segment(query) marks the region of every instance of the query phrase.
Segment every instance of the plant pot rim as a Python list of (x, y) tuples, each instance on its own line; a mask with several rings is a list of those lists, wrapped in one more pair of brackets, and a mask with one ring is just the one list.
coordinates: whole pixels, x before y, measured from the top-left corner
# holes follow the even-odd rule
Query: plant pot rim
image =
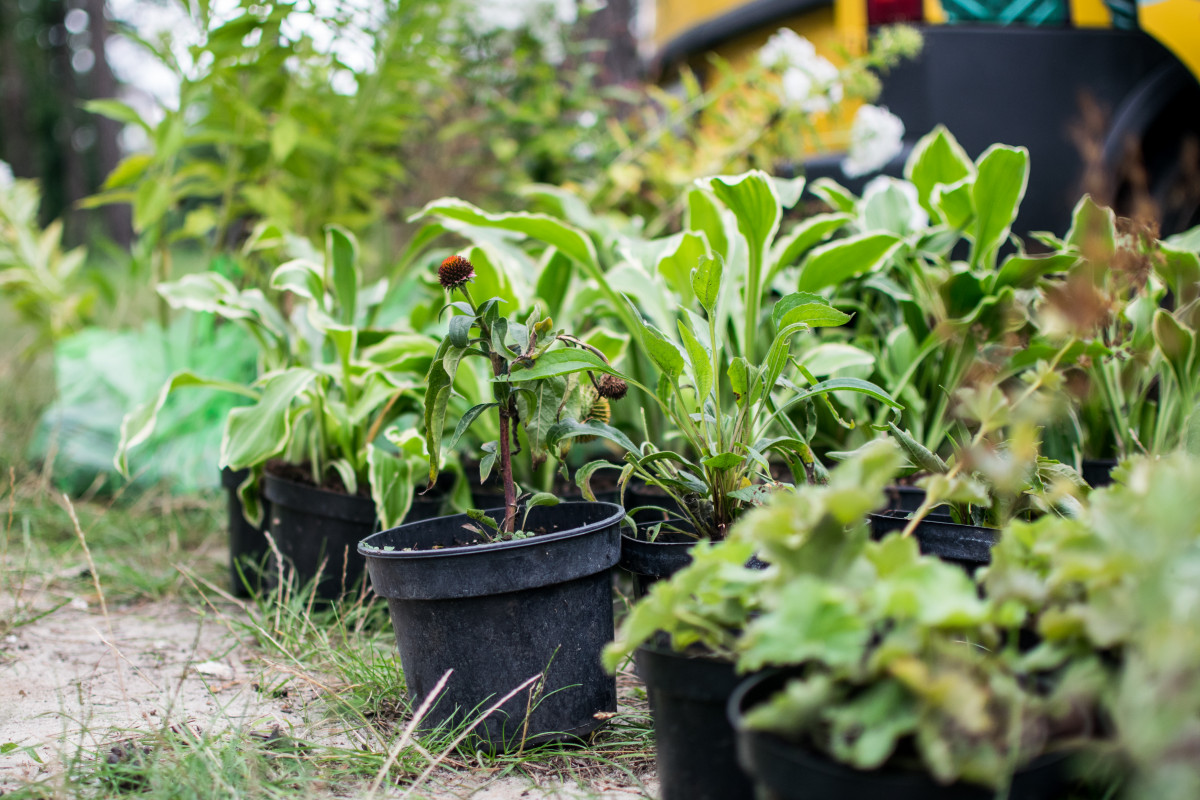
[[(591, 505), (607, 506), (610, 512), (606, 517), (580, 526), (521, 539), (433, 549), (411, 550), (382, 550), (369, 543), (394, 531), (399, 531), (410, 525), (426, 525), (440, 521), (447, 525), (474, 522), (468, 514), (457, 514), (404, 524), (372, 535), (358, 543), (358, 552), (362, 555), (384, 560), (440, 559), (475, 555), (481, 552), (492, 552), (537, 547), (550, 543), (583, 536), (605, 528), (620, 524), (625, 514), (624, 508), (617, 504), (603, 501), (568, 501), (558, 503), (555, 507)], [(506, 509), (502, 506), (483, 511), (489, 516), (501, 519)]]
[(290, 480), (264, 471), (262, 487), (262, 496), (269, 501), (319, 515), (363, 523), (375, 523), (376, 514), (373, 498), (331, 491), (311, 485)]
[[(820, 772), (832, 777), (855, 776), (869, 780), (873, 777), (881, 790), (898, 781), (935, 780), (926, 770), (907, 769), (886, 763), (873, 770), (863, 770), (840, 761), (808, 744), (795, 742), (775, 733), (747, 728), (744, 724), (745, 713), (742, 707), (746, 701), (746, 697), (767, 682), (788, 675), (788, 668), (774, 668), (747, 677), (739, 683), (729, 698), (726, 708), (727, 718), (739, 737), (752, 736), (760, 739), (778, 757), (791, 762), (802, 762), (805, 768)], [(1016, 770), (1013, 775), (1055, 768), (1074, 754), (1069, 750), (1051, 750), (1042, 753)], [(962, 783), (986, 792), (991, 790), (986, 785), (961, 779), (950, 785)]]

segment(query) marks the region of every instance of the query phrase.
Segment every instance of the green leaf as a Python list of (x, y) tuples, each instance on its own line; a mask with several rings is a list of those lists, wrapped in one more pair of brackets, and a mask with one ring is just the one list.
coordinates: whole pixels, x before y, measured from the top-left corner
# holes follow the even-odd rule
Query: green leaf
[(563, 376), (553, 376), (540, 379), (529, 385), (522, 383), (517, 385), (526, 390), (519, 393), (517, 399), (519, 409), (530, 447), (530, 458), (532, 466), (536, 469), (546, 458), (549, 452), (549, 433), (558, 421), (558, 413), (567, 389), (567, 378)]
[(331, 270), (330, 281), (333, 288), (338, 310), (337, 319), (344, 324), (352, 325), (356, 318), (358, 277), (357, 267), (358, 245), (353, 236), (345, 229), (336, 225), (329, 225), (326, 230), (326, 257), (327, 269)]
[(270, 134), (270, 145), (272, 157), (279, 165), (285, 162), (300, 140), (301, 131), (299, 123), (294, 116), (286, 115), (281, 116), (272, 128)]
[(691, 305), (694, 292), (692, 285), (692, 275), (698, 265), (713, 258), (704, 234), (685, 232), (677, 235), (678, 246), (666, 252), (658, 259), (656, 267), (658, 272), (663, 275), (669, 287), (680, 295), (683, 305), (687, 306)]
[(459, 441), (471, 424), (476, 419), (489, 408), (498, 407), (498, 402), (480, 403), (472, 407), (460, 418), (453, 435), (448, 445), (448, 449), (453, 451)]
[(1195, 335), (1192, 330), (1175, 319), (1173, 315), (1160, 307), (1154, 313), (1152, 326), (1154, 338), (1158, 348), (1170, 365), (1181, 390), (1186, 392), (1191, 382), (1188, 367), (1195, 345)]
[(932, 203), (946, 224), (952, 228), (959, 230), (965, 229), (974, 216), (972, 189), (975, 179), (973, 175), (950, 185), (939, 184), (934, 187), (932, 198)]
[(824, 327), (833, 327), (843, 325), (851, 319), (850, 315), (832, 307), (827, 300), (817, 295), (806, 292), (796, 292), (781, 298), (772, 309), (772, 319), (777, 328), (784, 328), (795, 323), (805, 323), (809, 328)]
[(144, 153), (134, 153), (124, 158), (106, 177), (102, 188), (106, 190), (117, 189), (132, 185), (141, 179), (153, 162), (153, 158), (149, 155)]
[(878, 269), (900, 247), (901, 239), (891, 234), (875, 233), (858, 235), (835, 241), (812, 250), (802, 265), (796, 289), (801, 292), (811, 292), (840, 284), (848, 278)]
[(891, 433), (916, 466), (921, 470), (933, 474), (942, 474), (947, 472), (949, 468), (941, 458), (915, 440), (909, 433), (889, 421), (888, 426)]
[(769, 258), (768, 281), (781, 270), (795, 265), (802, 255), (851, 221), (854, 216), (846, 213), (828, 213), (815, 215), (802, 221), (786, 234), (778, 238), (773, 245)]
[(585, 500), (596, 502), (596, 497), (594, 491), (591, 487), (591, 476), (600, 469), (609, 468), (621, 470), (621, 466), (605, 460), (595, 460), (585, 464), (575, 472), (575, 483), (580, 489)]
[(563, 348), (546, 352), (539, 356), (532, 367), (523, 367), (521, 362), (515, 362), (511, 374), (504, 376), (494, 377), (491, 382), (529, 381), (586, 371), (600, 372), (624, 377), (621, 372), (613, 368), (597, 355), (590, 351), (577, 348)]
[(1106, 262), (1115, 254), (1116, 244), (1116, 234), (1115, 215), (1112, 209), (1099, 205), (1088, 195), (1084, 195), (1076, 205), (1072, 212), (1072, 223), (1065, 239), (1065, 244), (1074, 247), (1091, 260), (1098, 262)]
[(704, 233), (713, 252), (723, 258), (729, 258), (729, 244), (719, 207), (710, 193), (696, 187), (689, 191), (687, 197), (688, 206), (686, 226), (688, 230)]
[(704, 459), (701, 463), (705, 466), (715, 470), (724, 470), (733, 468), (739, 466), (745, 460), (744, 456), (731, 452), (725, 452)]
[(120, 438), (114, 458), (114, 465), (119, 473), (128, 478), (128, 452), (144, 442), (152, 435), (157, 424), (157, 418), (171, 393), (180, 388), (191, 387), (219, 389), (255, 399), (259, 398), (259, 393), (243, 384), (198, 376), (187, 370), (173, 373), (163, 385), (154, 400), (144, 404), (126, 414), (122, 420), (120, 428)]
[(1007, 238), (1027, 187), (1029, 160), (1028, 151), (1022, 147), (1015, 148), (997, 144), (990, 147), (980, 156), (977, 165), (977, 173), (972, 189), (972, 199), (975, 212), (974, 238), (971, 254), (971, 265), (993, 270), (998, 249)]
[(739, 668), (752, 671), (773, 665), (796, 665), (815, 659), (834, 668), (847, 668), (862, 662), (871, 634), (870, 628), (848, 592), (810, 575), (798, 575), (783, 587), (773, 609), (750, 622), (745, 631)]
[(292, 430), (290, 410), (293, 403), (318, 377), (318, 372), (307, 368), (296, 367), (269, 374), (260, 379), (261, 393), (259, 401), (253, 406), (236, 408), (228, 415), (221, 446), (221, 465), (235, 470), (260, 465), (281, 452), (287, 446)]
[(884, 390), (875, 384), (858, 378), (844, 377), (835, 378), (820, 382), (788, 401), (786, 408), (797, 402), (819, 395), (837, 391), (851, 391), (867, 395), (897, 410), (902, 410), (903, 406), (899, 404)]
[(446, 338), (439, 347), (426, 378), (427, 387), (425, 401), (424, 417), (426, 430), (426, 444), (430, 457), (429, 485), (436, 481), (439, 468), (442, 436), (448, 402), (458, 365), (466, 351), (461, 348), (456, 348)]
[(711, 258), (703, 259), (690, 274), (691, 285), (697, 300), (706, 311), (710, 318), (715, 315), (720, 296), (720, 292), (723, 270), (723, 259), (718, 255)]
[(573, 275), (573, 262), (554, 248), (545, 260), (536, 285), (536, 296), (546, 304), (546, 311), (552, 317), (557, 317), (561, 312)]
[(546, 438), (553, 447), (564, 440), (581, 436), (591, 436), (605, 439), (614, 443), (632, 453), (640, 452), (637, 446), (623, 433), (617, 429), (596, 421), (580, 423), (574, 420), (564, 420), (551, 428)]
[(782, 213), (779, 197), (770, 176), (760, 170), (753, 170), (737, 176), (717, 176), (708, 179), (708, 185), (720, 201), (733, 212), (739, 230), (745, 238), (752, 252), (764, 255), (780, 224)]
[(376, 516), (384, 530), (400, 525), (411, 507), (414, 491), (411, 466), (407, 460), (388, 453), (368, 443), (367, 450), (368, 478), (376, 510)]
[(592, 241), (579, 230), (561, 221), (547, 215), (522, 212), (514, 213), (490, 214), (464, 201), (454, 198), (445, 198), (428, 203), (420, 212), (408, 218), (411, 222), (433, 214), (481, 227), (488, 227), (517, 232), (555, 247), (565, 255), (583, 264), (598, 268), (598, 261)]
[(147, 133), (151, 132), (150, 126), (142, 118), (134, 108), (123, 102), (111, 99), (88, 100), (84, 105), (84, 109), (89, 112), (100, 115), (124, 124), (135, 124), (144, 129)]
[(464, 348), (468, 346), (470, 338), (470, 330), (476, 321), (474, 317), (463, 315), (456, 315), (450, 319), (448, 327), (448, 338), (455, 347)]
[(324, 293), (324, 283), (319, 266), (307, 260), (298, 259), (281, 264), (271, 275), (270, 285), (273, 289), (290, 291), (294, 294), (323, 303)]
[(661, 331), (643, 321), (640, 313), (626, 295), (625, 301), (637, 324), (637, 334), (643, 349), (650, 358), (665, 376), (672, 380), (678, 379), (685, 365), (683, 355), (675, 344), (670, 341)]
[(875, 363), (875, 355), (854, 346), (835, 342), (828, 342), (804, 353), (803, 363), (806, 369), (815, 376), (826, 376), (846, 369), (859, 368), (871, 368)]
[(934, 130), (924, 136), (914, 145), (904, 169), (904, 177), (916, 186), (921, 206), (932, 216), (938, 216), (932, 201), (934, 187), (939, 184), (950, 185), (975, 174), (975, 166), (959, 143), (943, 125), (938, 125)]
[(677, 321), (677, 327), (691, 363), (692, 373), (694, 379), (697, 396), (702, 407), (713, 386), (713, 375), (710, 351), (701, 344), (685, 322), (681, 319)]
[(497, 456), (498, 441), (491, 441), (481, 445), (481, 450), (484, 454), (480, 462), (480, 483), (482, 484), (486, 482), (494, 466)]
[(556, 495), (546, 492), (539, 492), (534, 494), (524, 502), (527, 509), (542, 506), (552, 507), (558, 505), (561, 501)]
[(849, 190), (829, 178), (820, 178), (808, 185), (809, 191), (832, 207), (837, 212), (853, 214), (857, 204), (857, 200)]
[(992, 294), (1007, 285), (1017, 289), (1026, 289), (1033, 288), (1041, 278), (1048, 274), (1067, 271), (1078, 262), (1078, 257), (1070, 253), (1058, 253), (1047, 256), (1035, 257), (1024, 255), (1013, 255), (1006, 258), (996, 276), (991, 288)]
[(141, 233), (162, 219), (171, 204), (170, 183), (164, 180), (146, 180), (138, 187), (133, 204), (133, 224), (136, 232)]
[(743, 357), (739, 356), (732, 360), (727, 370), (727, 375), (731, 388), (739, 402), (748, 394), (750, 387), (750, 369), (748, 361)]

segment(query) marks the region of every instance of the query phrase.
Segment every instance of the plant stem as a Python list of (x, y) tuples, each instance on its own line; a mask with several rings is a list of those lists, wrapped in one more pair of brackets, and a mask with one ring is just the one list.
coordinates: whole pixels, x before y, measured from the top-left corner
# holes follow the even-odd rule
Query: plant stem
[[(516, 491), (512, 476), (511, 432), (513, 420), (517, 418), (517, 411), (515, 407), (515, 396), (507, 382), (497, 382), (494, 389), (498, 403), (499, 423), (499, 457), (500, 473), (505, 499), (505, 515), (500, 529), (501, 533), (511, 533), (515, 532), (516, 502)], [(507, 362), (503, 356), (491, 349), (492, 336), (490, 328), (484, 320), (464, 283), (459, 287), (473, 311), (483, 339), (482, 346), (489, 354), (494, 378), (500, 378), (508, 374)]]

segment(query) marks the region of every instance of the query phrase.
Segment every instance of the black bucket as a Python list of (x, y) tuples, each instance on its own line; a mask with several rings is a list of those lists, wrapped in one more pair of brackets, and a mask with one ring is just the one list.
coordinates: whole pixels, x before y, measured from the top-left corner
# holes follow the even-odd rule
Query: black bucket
[[(654, 541), (649, 541), (649, 530), (658, 522), (642, 522), (637, 525), (638, 535), (632, 535), (627, 532), (622, 532), (620, 567), (634, 576), (634, 597), (642, 598), (653, 583), (669, 577), (691, 563), (692, 558), (690, 552), (697, 540), (694, 535), (673, 531), (663, 530)], [(689, 521), (675, 519), (664, 524), (688, 530), (694, 528)]]
[[(729, 719), (736, 732), (738, 761), (756, 785), (758, 800), (924, 800), (994, 800), (996, 792), (983, 786), (960, 781), (949, 785), (941, 785), (925, 772), (886, 767), (867, 772), (842, 764), (809, 748), (769, 733), (747, 729), (743, 723), (745, 713), (784, 687), (788, 673), (772, 672), (746, 679), (733, 693), (728, 706)], [(1007, 796), (1008, 800), (1059, 800), (1068, 794), (1070, 787), (1067, 770), (1067, 754), (1054, 754), (1041, 757), (1015, 774)]]
[[(940, 519), (925, 518), (917, 525), (913, 534), (917, 541), (921, 553), (935, 556), (945, 561), (961, 565), (970, 572), (991, 562), (990, 554), (999, 537), (999, 531), (991, 528), (956, 524)], [(908, 525), (906, 517), (886, 514), (869, 514), (868, 519), (873, 539), (880, 539), (890, 532), (902, 530)]]
[(375, 505), (370, 498), (327, 491), (267, 474), (263, 482), (263, 497), (271, 503), (269, 531), (285, 561), (285, 566), (300, 587), (319, 577), (315, 591), (317, 598), (335, 599), (356, 588), (364, 576), (364, 562), (357, 550), (357, 544), (376, 529)]
[(249, 474), (248, 470), (233, 471), (228, 468), (221, 468), (221, 483), (227, 494), (227, 515), (228, 519), (230, 586), (233, 594), (238, 597), (248, 597), (261, 586), (262, 577), (261, 572), (269, 550), (263, 530), (269, 520), (270, 506), (269, 502), (261, 498), (263, 526), (256, 527), (246, 520), (238, 490)]
[(677, 653), (657, 644), (640, 647), (635, 654), (637, 672), (647, 684), (648, 697), (653, 709), (658, 774), (662, 800), (753, 800), (753, 784), (737, 764), (734, 731), (728, 719), (726, 710), (730, 696), (740, 681), (730, 660)]
[[(465, 514), (411, 523), (375, 534), (360, 544), (375, 592), (387, 599), (409, 694), (414, 707), (422, 703), (449, 668), (454, 670), (437, 702), (421, 723), (422, 729), (465, 722), (532, 676), (544, 673), (544, 680), (516, 695), (474, 729), (480, 740), (494, 751), (549, 741), (580, 738), (596, 729), (616, 706), (615, 680), (601, 667), (600, 652), (614, 635), (610, 574), (619, 557), (621, 507), (610, 503), (569, 502), (530, 510), (528, 527), (549, 531), (529, 538), (488, 544), (462, 526), (476, 524)], [(487, 514), (499, 520), (504, 510), (492, 509)]]

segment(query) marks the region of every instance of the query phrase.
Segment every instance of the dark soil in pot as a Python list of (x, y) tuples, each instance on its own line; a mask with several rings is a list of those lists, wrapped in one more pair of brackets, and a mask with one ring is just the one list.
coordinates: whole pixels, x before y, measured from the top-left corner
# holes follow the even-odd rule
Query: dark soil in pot
[(753, 786), (737, 762), (734, 731), (728, 719), (726, 710), (730, 696), (741, 680), (730, 661), (700, 654), (685, 654), (672, 651), (665, 641), (657, 640), (637, 650), (635, 657), (637, 672), (646, 683), (654, 721), (657, 768), (663, 800), (753, 800)]
[[(743, 723), (745, 713), (781, 689), (787, 678), (786, 673), (773, 672), (749, 678), (734, 691), (728, 706), (729, 719), (736, 732), (738, 761), (754, 782), (758, 800), (995, 800), (996, 791), (983, 786), (959, 781), (945, 787), (924, 772), (885, 766), (876, 770), (864, 771), (842, 764), (806, 745), (789, 741), (774, 734), (746, 729)], [(1041, 757), (1015, 774), (1007, 796), (1008, 800), (1060, 800), (1069, 796), (1068, 759), (1064, 753)]]
[[(933, 555), (945, 561), (958, 564), (971, 572), (990, 563), (990, 553), (998, 538), (1000, 532), (991, 528), (955, 524), (943, 518), (926, 518), (918, 524), (913, 534), (923, 554)], [(894, 531), (902, 531), (908, 524), (907, 515), (902, 512), (868, 514), (872, 538), (879, 539)]]
[(357, 544), (374, 531), (376, 523), (374, 504), (369, 497), (340, 493), (293, 481), (275, 474), (271, 465), (263, 481), (263, 497), (271, 503), (269, 530), (285, 562), (285, 566), (300, 588), (316, 578), (315, 594), (320, 599), (335, 599), (358, 586), (364, 575), (364, 561), (357, 551)]
[(262, 572), (269, 550), (263, 531), (270, 518), (270, 503), (260, 497), (263, 514), (263, 525), (258, 528), (246, 520), (238, 489), (249, 475), (248, 470), (234, 471), (224, 467), (221, 471), (222, 485), (227, 495), (227, 515), (228, 519), (230, 587), (233, 594), (238, 597), (249, 597), (261, 587), (263, 577)]
[[(411, 523), (371, 536), (360, 544), (376, 593), (387, 599), (410, 698), (415, 707), (424, 701), (447, 670), (454, 669), (443, 692), (421, 724), (422, 729), (473, 720), (473, 710), (482, 710), (534, 675), (544, 674), (544, 681), (516, 695), (474, 730), (489, 749), (509, 750), (539, 742), (580, 738), (602, 725), (604, 715), (617, 709), (615, 681), (600, 665), (600, 652), (614, 634), (610, 571), (619, 558), (619, 529), (624, 510), (612, 503), (568, 503), (531, 509), (527, 526), (537, 536), (489, 544), (462, 526), (475, 523), (465, 514)], [(503, 510), (493, 508), (488, 515), (499, 519)]]

